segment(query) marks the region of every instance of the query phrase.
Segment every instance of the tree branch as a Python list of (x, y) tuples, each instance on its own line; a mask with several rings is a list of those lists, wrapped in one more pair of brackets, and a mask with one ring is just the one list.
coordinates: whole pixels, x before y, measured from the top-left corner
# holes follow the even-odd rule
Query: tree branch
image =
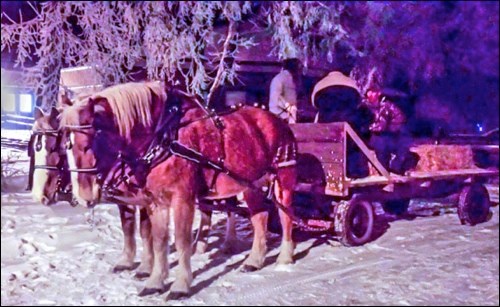
[(224, 43), (224, 45), (221, 57), (218, 68), (217, 74), (211, 87), (205, 103), (208, 107), (210, 100), (213, 94), (219, 85), (220, 85), (223, 73), (225, 69), (225, 65), (224, 61), (227, 56), (230, 43), (231, 40), (235, 33), (235, 21), (231, 19), (229, 21), (228, 31), (226, 39)]

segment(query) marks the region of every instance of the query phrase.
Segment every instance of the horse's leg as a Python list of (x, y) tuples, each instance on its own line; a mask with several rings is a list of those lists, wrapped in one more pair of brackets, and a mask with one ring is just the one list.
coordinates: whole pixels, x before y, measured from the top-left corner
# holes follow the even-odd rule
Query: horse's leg
[[(295, 168), (289, 168), (283, 168), (278, 170), (278, 179), (275, 185), (275, 195), (277, 200), (286, 208), (291, 212), (293, 210), (292, 206), (293, 190), (295, 183)], [(282, 239), (280, 253), (277, 259), (277, 264), (288, 264), (293, 263), (293, 254), (295, 245), (292, 238), (292, 228), (293, 226), (291, 217), (280, 208), (279, 213), (282, 229)]]
[(114, 273), (120, 272), (126, 270), (134, 270), (134, 260), (136, 252), (135, 231), (135, 206), (126, 206), (118, 205), (119, 210), (122, 228), (124, 236), (124, 246), (122, 254), (113, 269)]
[(194, 215), (194, 197), (187, 195), (190, 193), (179, 193), (173, 197), (172, 204), (174, 210), (175, 232), (175, 244), (178, 255), (178, 267), (176, 273), (176, 278), (170, 289), (170, 293), (167, 299), (178, 299), (187, 296), (192, 282), (191, 258), (192, 252), (192, 227)]
[(222, 249), (226, 254), (231, 254), (235, 253), (237, 238), (235, 226), (235, 213), (233, 212), (228, 212), (228, 214), (226, 222), (226, 227), (225, 240), (223, 244)]
[[(244, 262), (241, 271), (246, 272), (254, 271), (262, 268), (264, 264), (265, 256), (267, 250), (266, 241), (266, 236), (268, 213), (265, 208), (261, 208), (264, 202), (261, 194), (257, 191), (248, 190), (244, 192), (244, 198), (249, 208), (252, 215), (251, 220), (254, 232), (254, 235), (252, 247), (250, 254)], [(259, 212), (254, 214), (253, 212)]]
[(212, 213), (211, 211), (207, 211), (199, 210), (201, 216), (200, 219), (200, 224), (194, 245), (195, 247), (195, 252), (198, 254), (202, 254), (206, 252), (208, 245), (208, 237), (211, 226), (211, 221)]
[(153, 267), (150, 275), (146, 282), (145, 287), (139, 294), (139, 296), (143, 296), (151, 294), (163, 292), (164, 285), (163, 282), (168, 276), (168, 238), (169, 216), (169, 207), (165, 204), (151, 204), (148, 209), (148, 213), (151, 223), (151, 231), (153, 254)]
[(140, 211), (140, 233), (143, 245), (143, 252), (141, 258), (141, 263), (137, 270), (136, 274), (136, 278), (146, 278), (150, 276), (153, 264), (153, 243), (151, 235), (151, 222), (145, 208), (141, 208)]

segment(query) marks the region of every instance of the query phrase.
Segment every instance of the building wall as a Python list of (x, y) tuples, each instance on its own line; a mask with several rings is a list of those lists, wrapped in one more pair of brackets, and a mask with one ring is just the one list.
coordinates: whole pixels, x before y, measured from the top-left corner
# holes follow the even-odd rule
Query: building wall
[(16, 71), (1, 69), (1, 124), (2, 128), (11, 129), (29, 129), (29, 126), (21, 124), (24, 123), (31, 123), (31, 119), (33, 115), (35, 104), (34, 90), (25, 84), (20, 73)]

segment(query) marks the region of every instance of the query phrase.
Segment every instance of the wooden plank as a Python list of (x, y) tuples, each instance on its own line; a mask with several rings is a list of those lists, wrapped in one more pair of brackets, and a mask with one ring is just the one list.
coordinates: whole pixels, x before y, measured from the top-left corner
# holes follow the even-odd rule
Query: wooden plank
[(320, 162), (325, 163), (342, 163), (344, 158), (344, 151), (343, 144), (337, 143), (318, 143), (309, 142), (305, 143), (298, 143), (298, 152), (302, 154), (306, 153), (314, 155)]
[(308, 165), (299, 165), (299, 171), (298, 176), (299, 182), (296, 187), (296, 191), (305, 191), (309, 192), (313, 189), (315, 193), (322, 193), (334, 196), (344, 196), (348, 194), (348, 187), (345, 183), (345, 179), (344, 172), (345, 174), (344, 163), (322, 163), (308, 172), (307, 169)]
[(370, 176), (365, 178), (355, 179), (353, 180), (348, 182), (349, 187), (360, 187), (374, 185), (387, 184), (389, 183), (389, 179), (384, 176)]
[(381, 164), (376, 156), (375, 152), (369, 149), (364, 143), (361, 139), (348, 123), (345, 123), (345, 128), (347, 133), (370, 161), (380, 173), (388, 179), (390, 178), (390, 174), (389, 173), (382, 164)]
[(421, 171), (409, 172), (409, 177), (420, 179), (432, 179), (451, 178), (455, 177), (478, 176), (492, 176), (500, 174), (498, 170), (489, 170), (477, 168), (475, 169), (448, 170), (427, 172)]
[(406, 176), (402, 176), (391, 174), (390, 180), (383, 176), (371, 176), (363, 178), (357, 179), (352, 180), (347, 182), (348, 187), (360, 187), (378, 185), (385, 185), (391, 183), (407, 183), (413, 181), (421, 180), (425, 180), (453, 178), (457, 178), (471, 176), (494, 176), (499, 174), (499, 172), (495, 170), (473, 169), (468, 169), (464, 170), (449, 170), (445, 171), (423, 172), (411, 172)]
[(345, 183), (345, 163), (343, 161), (336, 163), (322, 163), (326, 181), (325, 194), (335, 196), (344, 196), (348, 194), (347, 187)]
[(412, 180), (412, 178), (408, 177), (391, 174), (390, 178), (389, 179), (384, 176), (378, 175), (366, 177), (365, 178), (355, 179), (352, 180), (347, 182), (348, 187), (360, 187), (378, 185), (386, 185), (392, 183), (404, 183), (408, 182)]
[(313, 123), (301, 123), (297, 124), (293, 124), (289, 125), (293, 132), (297, 142), (318, 142), (322, 143), (326, 142), (331, 143), (337, 143), (344, 142), (345, 138), (344, 123), (327, 123), (323, 124)]

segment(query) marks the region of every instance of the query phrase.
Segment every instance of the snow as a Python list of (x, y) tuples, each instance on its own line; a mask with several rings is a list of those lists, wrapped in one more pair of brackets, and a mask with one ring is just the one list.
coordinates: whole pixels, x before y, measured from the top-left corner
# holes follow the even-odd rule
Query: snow
[[(22, 140), (28, 141), (30, 139), (31, 131), (32, 130), (24, 130), (6, 129), (2, 128), (1, 130), (1, 134), (3, 138), (17, 139)], [(4, 148), (2, 148), (2, 153), (4, 150)]]
[[(269, 248), (265, 267), (258, 272), (242, 273), (238, 269), (251, 248), (252, 232), (248, 220), (238, 217), (237, 230), (239, 239), (238, 254), (226, 255), (220, 251), (225, 225), (224, 214), (216, 214), (207, 254), (192, 256), (194, 279), (191, 297), (180, 301), (165, 302), (166, 294), (142, 298), (136, 296), (145, 283), (133, 278), (133, 272), (111, 273), (111, 268), (121, 252), (122, 238), (117, 207), (105, 205), (98, 206), (95, 213), (96, 225), (93, 231), (88, 222), (89, 212), (83, 208), (72, 208), (66, 203), (59, 203), (49, 208), (32, 202), (29, 193), (3, 193), (1, 211), (2, 240), (1, 251), (1, 305), (151, 305), (155, 304), (182, 305), (316, 305), (393, 304), (404, 305), (427, 304), (499, 304), (499, 268), (499, 207), (494, 207), (492, 220), (474, 227), (461, 226), (455, 213), (391, 221), (389, 228), (375, 241), (360, 247), (348, 248), (329, 237), (299, 234), (295, 255), (296, 263), (285, 267), (275, 265), (280, 239), (279, 235), (269, 234)], [(175, 275), (175, 251), (169, 258), (172, 269), (166, 283), (170, 285)], [(139, 251), (141, 245), (137, 234)]]
[[(445, 204), (417, 201), (411, 203), (410, 212), (416, 214), (416, 218), (398, 219), (384, 213), (380, 207), (374, 208), (378, 218), (389, 220), (388, 227), (380, 227), (381, 235), (372, 242), (360, 247), (346, 248), (329, 235), (297, 233), (294, 265), (278, 266), (274, 263), (279, 252), (280, 236), (268, 234), (268, 252), (264, 268), (258, 272), (242, 273), (239, 268), (250, 251), (252, 240), (251, 224), (246, 218), (237, 217), (238, 244), (233, 255), (224, 254), (220, 249), (224, 238), (225, 214), (214, 214), (207, 253), (193, 256), (192, 263), (194, 278), (190, 297), (179, 301), (164, 301), (168, 293), (146, 297), (138, 297), (138, 293), (144, 285), (144, 281), (134, 279), (134, 272), (111, 273), (112, 268), (121, 253), (123, 240), (117, 206), (107, 204), (96, 207), (94, 229), (89, 224), (90, 212), (82, 207), (73, 208), (63, 201), (49, 208), (33, 201), (29, 192), (25, 192), (26, 178), (21, 176), (10, 184), (10, 190), (1, 194), (1, 305), (8, 305), (264, 305), (499, 305), (499, 206), (492, 208), (493, 215), (489, 221), (472, 227), (460, 225), (455, 208)], [(168, 290), (176, 273), (176, 250), (171, 244), (169, 260), (171, 267), (169, 278), (165, 281)], [(136, 231), (138, 251), (135, 261), (140, 261), (142, 242)], [(489, 189), (498, 194), (498, 183)], [(198, 225), (198, 215), (194, 225)], [(498, 195), (492, 197), (498, 201)]]

